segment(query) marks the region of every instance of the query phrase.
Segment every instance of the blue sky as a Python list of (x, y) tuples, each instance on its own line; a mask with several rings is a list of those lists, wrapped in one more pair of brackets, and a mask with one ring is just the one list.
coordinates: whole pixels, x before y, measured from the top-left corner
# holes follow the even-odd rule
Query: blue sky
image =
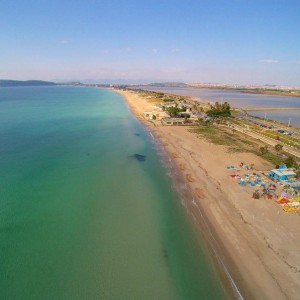
[(157, 81), (212, 82), (262, 84), (295, 85), (300, 86), (300, 1), (228, 0), (224, 1), (180, 0), (68, 0), (0, 0), (0, 78), (12, 79), (77, 80), (93, 79), (97, 81), (113, 80), (138, 81), (142, 82)]

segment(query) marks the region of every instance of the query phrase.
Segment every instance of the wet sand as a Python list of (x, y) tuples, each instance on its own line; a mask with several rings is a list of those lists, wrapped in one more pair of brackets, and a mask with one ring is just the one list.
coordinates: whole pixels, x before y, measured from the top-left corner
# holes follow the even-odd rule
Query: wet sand
[(281, 207), (274, 200), (258, 199), (252, 199), (253, 188), (239, 186), (236, 180), (230, 177), (231, 172), (225, 168), (229, 165), (238, 166), (241, 161), (248, 163), (254, 163), (254, 169), (258, 171), (268, 170), (274, 166), (251, 153), (229, 153), (226, 147), (212, 144), (195, 134), (189, 131), (189, 127), (162, 126), (160, 121), (147, 121), (143, 116), (143, 112), (152, 110), (153, 104), (133, 92), (117, 90), (124, 97), (132, 111), (151, 131), (160, 142), (184, 179), (194, 197), (187, 204), (188, 211), (199, 229), (199, 233), (206, 239), (222, 275), (227, 284), (235, 285), (244, 299), (299, 299), (300, 289), (300, 242), (299, 215), (284, 213)]

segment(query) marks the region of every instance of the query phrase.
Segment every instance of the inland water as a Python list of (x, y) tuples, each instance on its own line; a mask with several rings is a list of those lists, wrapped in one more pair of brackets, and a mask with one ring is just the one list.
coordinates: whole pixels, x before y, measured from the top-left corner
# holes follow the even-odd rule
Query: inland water
[(25, 88), (0, 88), (0, 287), (1, 299), (9, 300), (112, 299), (228, 299), (228, 295), (205, 247), (183, 206), (170, 178), (164, 161), (147, 130), (132, 116), (122, 97), (111, 90), (69, 87), (29, 87)]
[[(252, 111), (248, 114), (255, 116), (264, 117), (266, 113), (268, 118), (274, 120), (295, 126), (300, 128), (300, 97), (284, 96), (260, 94), (253, 94), (236, 91), (215, 89), (193, 88), (168, 87), (140, 86), (141, 89), (162, 92), (195, 97), (202, 101), (217, 102), (223, 102), (227, 101), (232, 107), (241, 108), (259, 108), (257, 109), (266, 108), (262, 111)], [(269, 111), (268, 108), (282, 108), (280, 107), (293, 108), (298, 107), (299, 110), (287, 110)]]

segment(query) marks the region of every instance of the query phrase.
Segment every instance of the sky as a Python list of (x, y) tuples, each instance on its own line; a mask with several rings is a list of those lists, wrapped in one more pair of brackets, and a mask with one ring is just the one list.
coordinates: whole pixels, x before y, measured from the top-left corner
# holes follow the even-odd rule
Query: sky
[(300, 1), (250, 0), (119, 0), (0, 0), (0, 79), (15, 79), (22, 80), (35, 79), (61, 81), (78, 80), (88, 82), (132, 82), (136, 83), (170, 81), (223, 83), (234, 84), (268, 84), (300, 86)]

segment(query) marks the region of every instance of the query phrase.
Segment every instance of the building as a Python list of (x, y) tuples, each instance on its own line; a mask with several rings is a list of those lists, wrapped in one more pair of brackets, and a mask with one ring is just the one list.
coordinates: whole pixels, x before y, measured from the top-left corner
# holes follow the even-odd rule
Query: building
[(154, 109), (156, 110), (163, 111), (163, 105), (161, 104), (154, 104)]
[(185, 118), (162, 118), (161, 121), (162, 125), (172, 126), (177, 125), (177, 126), (179, 125), (180, 126), (185, 125), (186, 121)]
[(277, 181), (286, 181), (295, 180), (296, 173), (291, 170), (287, 169), (273, 169), (275, 170), (271, 170), (268, 172), (268, 176), (272, 179), (276, 180)]
[(150, 112), (144, 112), (144, 116), (149, 120), (155, 120), (153, 119), (159, 120), (163, 118), (168, 117), (169, 115), (163, 111), (152, 111)]

